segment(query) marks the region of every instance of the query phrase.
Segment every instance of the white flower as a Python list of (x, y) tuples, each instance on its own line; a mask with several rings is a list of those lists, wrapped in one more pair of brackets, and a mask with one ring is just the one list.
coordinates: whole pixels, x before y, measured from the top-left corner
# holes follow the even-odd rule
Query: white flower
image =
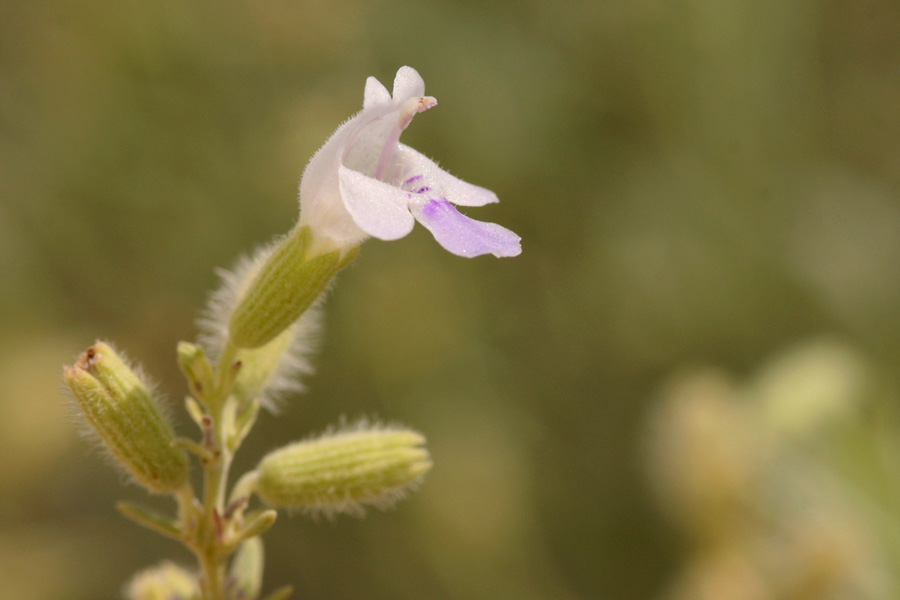
[(499, 201), (493, 192), (465, 182), (449, 174), (428, 158), (409, 147), (399, 143), (400, 135), (416, 114), (437, 105), (435, 98), (424, 95), (424, 81), (412, 67), (401, 67), (395, 77), (392, 95), (375, 77), (368, 78), (365, 89), (363, 110), (342, 125), (311, 160), (304, 173), (300, 186), (300, 227), (309, 226), (319, 244), (329, 240), (337, 247), (347, 249), (357, 246), (370, 236), (384, 240), (396, 240), (409, 234), (418, 219), (444, 248), (457, 255), (471, 257), (489, 253), (499, 257), (518, 255), (521, 251), (519, 235), (499, 225), (472, 220), (458, 212), (454, 205), (479, 206)]

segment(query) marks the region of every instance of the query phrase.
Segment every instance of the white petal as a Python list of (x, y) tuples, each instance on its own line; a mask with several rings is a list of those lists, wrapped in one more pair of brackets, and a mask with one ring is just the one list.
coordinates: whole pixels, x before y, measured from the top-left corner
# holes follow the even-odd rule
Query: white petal
[(411, 97), (424, 96), (425, 85), (423, 80), (416, 70), (408, 66), (404, 66), (399, 69), (395, 77), (393, 87), (393, 99), (396, 101), (401, 101)]
[(430, 190), (426, 190), (428, 197), (433, 198), (443, 197), (455, 204), (463, 206), (481, 206), (499, 201), (495, 193), (485, 188), (468, 183), (454, 176), (442, 169), (433, 161), (417, 151), (403, 144), (399, 144), (397, 155), (400, 161), (402, 171), (406, 174), (403, 180), (407, 181), (411, 178), (421, 175), (423, 180)]
[(408, 208), (409, 194), (403, 190), (362, 174), (357, 171), (341, 166), (338, 171), (340, 192), (344, 205), (358, 227), (371, 236), (384, 240), (394, 240), (404, 237), (412, 230), (415, 221)]
[(490, 253), (498, 257), (507, 257), (516, 256), (521, 253), (520, 237), (512, 231), (496, 224), (477, 221), (463, 215), (451, 204), (445, 200), (429, 200), (411, 204), (411, 208), (417, 220), (430, 231), (438, 243), (451, 253), (468, 258)]
[(363, 107), (365, 109), (371, 108), (372, 106), (383, 103), (387, 103), (391, 101), (391, 96), (387, 88), (374, 77), (369, 77), (366, 82)]

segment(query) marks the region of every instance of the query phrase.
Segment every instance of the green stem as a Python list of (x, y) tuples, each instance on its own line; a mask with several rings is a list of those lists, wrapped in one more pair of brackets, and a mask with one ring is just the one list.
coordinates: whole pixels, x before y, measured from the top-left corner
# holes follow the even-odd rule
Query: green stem
[(204, 600), (224, 600), (225, 596), (225, 567), (223, 561), (213, 554), (205, 553), (198, 556), (201, 568), (201, 589)]
[(225, 563), (228, 553), (224, 551), (223, 526), (228, 473), (233, 455), (226, 442), (229, 434), (224, 416), (230, 402), (235, 402), (230, 394), (235, 372), (234, 365), (237, 349), (229, 342), (225, 347), (217, 365), (215, 393), (208, 398), (208, 411), (204, 442), (211, 454), (211, 459), (203, 462), (204, 470), (204, 488), (200, 521), (195, 542), (192, 547), (201, 566), (201, 588), (204, 600), (225, 600)]

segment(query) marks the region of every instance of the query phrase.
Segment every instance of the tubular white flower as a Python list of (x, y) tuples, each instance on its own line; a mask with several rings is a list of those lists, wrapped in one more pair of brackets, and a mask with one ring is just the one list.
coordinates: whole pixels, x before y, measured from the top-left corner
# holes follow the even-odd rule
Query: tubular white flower
[(489, 190), (465, 182), (451, 175), (425, 156), (399, 142), (400, 135), (416, 114), (432, 108), (438, 102), (432, 97), (424, 95), (424, 81), (412, 67), (402, 67), (394, 78), (393, 95), (373, 77), (368, 78), (365, 89), (363, 110), (342, 125), (311, 160), (304, 173), (300, 186), (300, 227), (309, 226), (316, 243), (345, 250), (357, 246), (370, 236), (385, 240), (396, 240), (408, 234), (418, 219), (445, 249), (460, 256), (471, 257), (489, 253), (499, 257), (518, 255), (521, 251), (519, 235), (499, 225), (475, 221), (459, 213), (453, 205), (480, 206), (498, 201), (496, 195)]

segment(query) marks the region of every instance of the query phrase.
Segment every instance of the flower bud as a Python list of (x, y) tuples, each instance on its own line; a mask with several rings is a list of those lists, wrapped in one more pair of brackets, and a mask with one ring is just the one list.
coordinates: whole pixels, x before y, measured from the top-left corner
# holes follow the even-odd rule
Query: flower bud
[[(297, 321), (263, 345), (253, 348), (240, 348), (233, 355), (232, 360), (241, 364), (231, 391), (238, 398), (241, 409), (257, 398), (266, 409), (275, 410), (280, 400), (304, 390), (302, 379), (313, 372), (310, 356), (318, 346), (321, 316), (315, 301)], [(280, 244), (276, 243), (257, 249), (250, 256), (242, 257), (231, 270), (220, 270), (221, 284), (210, 296), (203, 317), (199, 322), (201, 329), (200, 342), (206, 355), (212, 360), (219, 361), (230, 340), (229, 323), (238, 306)]]
[(177, 344), (177, 354), (179, 367), (190, 383), (193, 392), (200, 397), (212, 391), (214, 379), (212, 367), (202, 348), (194, 344), (182, 341)]
[(182, 568), (170, 562), (166, 561), (157, 566), (149, 568), (138, 573), (134, 576), (125, 588), (125, 597), (129, 600), (191, 600), (197, 597), (198, 593), (195, 576)]
[(230, 597), (244, 599), (253, 599), (258, 597), (262, 586), (264, 563), (264, 550), (262, 542), (257, 535), (241, 543), (231, 562), (228, 585), (231, 592)]
[(144, 382), (116, 353), (110, 346), (98, 341), (78, 358), (76, 365), (64, 368), (64, 378), (82, 412), (104, 445), (121, 466), (139, 483), (151, 491), (163, 493), (172, 491), (183, 485), (188, 473), (188, 461), (184, 452), (173, 447), (174, 434), (171, 426), (163, 415)]
[(341, 512), (362, 513), (361, 505), (367, 504), (385, 507), (402, 497), (409, 488), (415, 485), (432, 465), (427, 451), (423, 446), (425, 438), (407, 429), (361, 428), (325, 435), (317, 439), (292, 444), (271, 453), (262, 460), (257, 469), (258, 478), (254, 490), (265, 501), (275, 506), (301, 508), (332, 513)]
[(230, 319), (229, 330), (232, 343), (239, 348), (257, 348), (271, 341), (295, 322), (312, 304), (326, 288), (338, 271), (349, 263), (355, 255), (354, 250), (343, 256), (340, 250), (317, 254), (309, 252), (313, 236), (307, 226), (295, 230), (274, 249), (245, 293)]

